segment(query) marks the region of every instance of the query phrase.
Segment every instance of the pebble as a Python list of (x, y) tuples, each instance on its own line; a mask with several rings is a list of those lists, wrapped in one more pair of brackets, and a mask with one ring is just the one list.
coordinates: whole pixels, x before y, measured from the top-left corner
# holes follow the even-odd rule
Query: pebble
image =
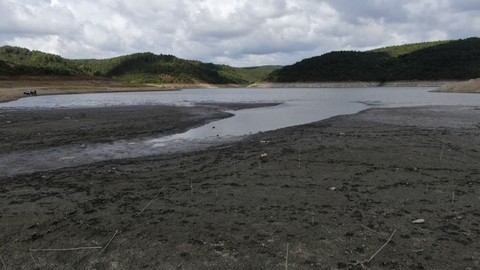
[(425, 220), (423, 219), (419, 219), (415, 220), (411, 223), (416, 224), (421, 224), (425, 223)]

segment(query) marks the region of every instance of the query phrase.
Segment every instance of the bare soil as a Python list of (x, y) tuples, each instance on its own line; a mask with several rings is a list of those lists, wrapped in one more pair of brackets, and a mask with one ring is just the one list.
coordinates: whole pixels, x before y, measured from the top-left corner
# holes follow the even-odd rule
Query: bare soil
[[(425, 107), (394, 109), (373, 109), (355, 115), (341, 116), (315, 123), (254, 135), (241, 142), (196, 152), (123, 160), (115, 160), (76, 167), (10, 177), (0, 176), (0, 255), (5, 269), (142, 269), (480, 269), (480, 170), (477, 163), (480, 158), (480, 109), (472, 107)], [(104, 139), (103, 132), (109, 131), (108, 136), (121, 136), (136, 127), (143, 109), (138, 107), (136, 112), (122, 115), (124, 126), (115, 124), (118, 112), (101, 112), (106, 119), (112, 119), (91, 126), (90, 135), (78, 135), (86, 140)], [(10, 151), (20, 151), (35, 144), (30, 137), (20, 138), (17, 145), (2, 148)], [(167, 121), (188, 123), (188, 111), (172, 111)], [(52, 121), (44, 126), (32, 118), (30, 126), (44, 130), (61, 125)], [(141, 132), (171, 132), (168, 128), (164, 131), (156, 124)], [(144, 120), (151, 121), (151, 110), (144, 110)], [(2, 125), (2, 134), (13, 132), (8, 125)], [(64, 112), (59, 112), (58, 122), (64, 121)], [(420, 218), (425, 222), (412, 223)], [(193, 118), (191, 125), (199, 124)]]
[(101, 92), (143, 91), (156, 91), (178, 89), (172, 86), (163, 87), (124, 82), (100, 77), (63, 76), (22, 76), (10, 77), (0, 76), (0, 102), (11, 101), (25, 96), (24, 91), (36, 90), (38, 95), (71, 94)]

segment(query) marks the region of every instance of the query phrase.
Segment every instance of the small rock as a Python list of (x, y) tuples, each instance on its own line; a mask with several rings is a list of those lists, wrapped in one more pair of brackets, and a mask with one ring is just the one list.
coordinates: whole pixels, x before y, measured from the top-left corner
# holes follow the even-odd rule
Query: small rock
[(423, 219), (419, 219), (415, 220), (411, 223), (416, 224), (421, 224), (425, 223), (425, 220)]
[(262, 153), (260, 156), (260, 158), (264, 159), (265, 158), (269, 155), (266, 153)]

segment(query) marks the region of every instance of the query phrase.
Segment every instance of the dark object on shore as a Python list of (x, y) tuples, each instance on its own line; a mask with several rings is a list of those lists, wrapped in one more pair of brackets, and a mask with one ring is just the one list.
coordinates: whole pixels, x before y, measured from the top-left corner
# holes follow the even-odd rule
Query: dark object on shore
[(31, 91), (26, 91), (25, 90), (24, 95), (31, 96), (37, 96), (37, 91), (35, 90), (29, 90)]

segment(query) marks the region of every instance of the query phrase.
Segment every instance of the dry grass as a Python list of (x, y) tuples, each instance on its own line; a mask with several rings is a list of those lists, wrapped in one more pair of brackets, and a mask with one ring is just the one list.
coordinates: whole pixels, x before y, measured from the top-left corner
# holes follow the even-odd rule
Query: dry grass
[(435, 90), (435, 91), (440, 92), (451, 92), (472, 93), (480, 93), (480, 79), (474, 79), (466, 81), (453, 83), (444, 86)]
[(0, 102), (4, 102), (14, 100), (24, 96), (23, 91), (37, 90), (38, 95), (72, 94), (87, 93), (110, 92), (137, 91), (149, 91), (172, 90), (177, 88), (171, 86), (163, 87), (148, 85), (127, 83), (103, 78), (66, 77), (50, 76), (46, 76), (10, 78), (0, 78)]

